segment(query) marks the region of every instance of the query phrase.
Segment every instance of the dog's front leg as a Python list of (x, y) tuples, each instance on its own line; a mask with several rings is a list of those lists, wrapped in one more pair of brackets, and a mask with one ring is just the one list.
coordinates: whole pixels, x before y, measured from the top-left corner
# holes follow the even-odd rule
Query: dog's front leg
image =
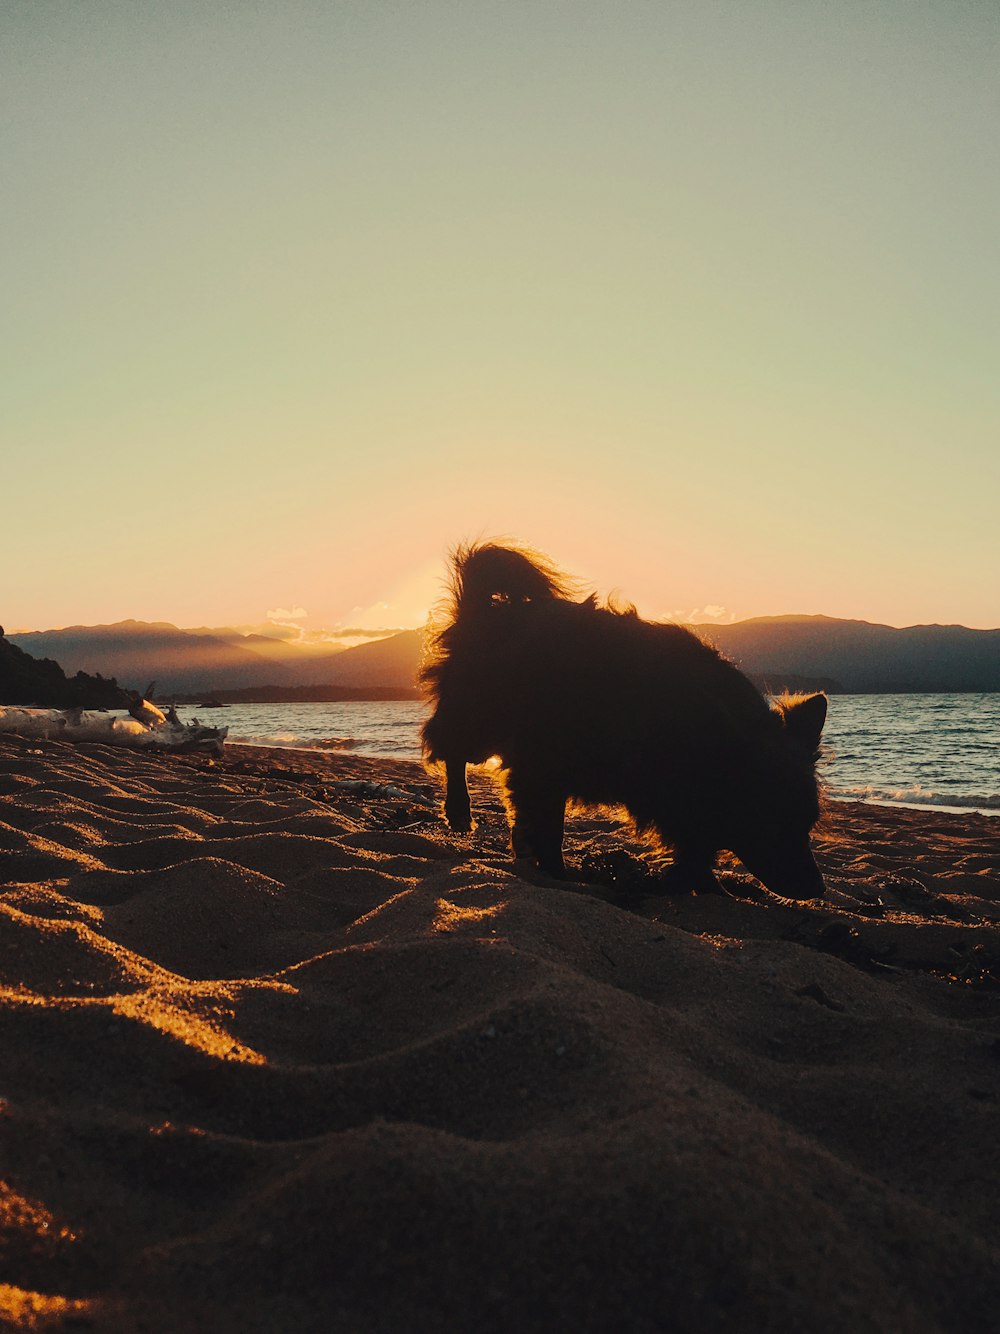
[(469, 832), (472, 826), (470, 798), (466, 778), (466, 761), (449, 759), (446, 763), (446, 790), (444, 811), (447, 822), (452, 830), (459, 833)]

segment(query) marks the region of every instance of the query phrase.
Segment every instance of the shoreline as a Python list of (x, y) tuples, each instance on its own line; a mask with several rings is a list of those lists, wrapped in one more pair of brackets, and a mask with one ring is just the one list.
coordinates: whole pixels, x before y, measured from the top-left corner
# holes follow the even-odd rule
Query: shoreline
[[(991, 819), (1000, 818), (1000, 805), (993, 807), (978, 805), (961, 806), (945, 802), (921, 802), (862, 796), (849, 792), (841, 793), (827, 785), (824, 788), (824, 799), (841, 803), (886, 807), (890, 809), (904, 809), (933, 814), (937, 812), (952, 815), (980, 815)], [(325, 754), (347, 758), (369, 759), (381, 762), (411, 764), (427, 774), (420, 757), (362, 751), (350, 746), (302, 745), (298, 746), (286, 743), (245, 742), (237, 741), (227, 742), (227, 748), (238, 747), (266, 751), (270, 750)], [(490, 765), (469, 767), (470, 778), (474, 773), (486, 775)]]
[(945, 802), (924, 803), (851, 795), (841, 795), (827, 788), (825, 792), (825, 798), (830, 801), (867, 806), (878, 806), (893, 809), (903, 809), (932, 814), (937, 813), (952, 815), (976, 815), (994, 819), (1000, 817), (1000, 806), (993, 808), (980, 805), (968, 806), (953, 805)]
[(229, 743), (218, 760), (0, 737), (0, 1224), (4, 1246), (0, 1319), (16, 1329), (296, 1331), (476, 1328), (485, 1332), (662, 1329), (666, 1311), (679, 1329), (989, 1329), (1000, 1299), (1000, 1203), (990, 1185), (1000, 1167), (1000, 825), (991, 817), (831, 801), (814, 840), (829, 891), (820, 903), (777, 900), (730, 860), (721, 866), (722, 895), (666, 895), (654, 857), (607, 811), (570, 815), (566, 856), (578, 881), (555, 882), (510, 860), (506, 817), (495, 783), (474, 775), (475, 832), (455, 838), (441, 821), (433, 780), (417, 762)]
[[(958, 707), (956, 698), (933, 697), (931, 706), (911, 703), (901, 715), (880, 715), (879, 697), (866, 697), (858, 706), (844, 704), (840, 714), (834, 708), (828, 721), (820, 777), (831, 799), (873, 802), (882, 805), (985, 813), (993, 817), (1000, 814), (995, 757), (990, 745), (1000, 727), (999, 696), (982, 698), (978, 704)], [(239, 710), (211, 720), (227, 722), (233, 740), (307, 750), (328, 748), (330, 742), (339, 743), (347, 753), (390, 751), (386, 757), (420, 759), (418, 731), (423, 708), (415, 701), (389, 706), (385, 727), (349, 717), (350, 706), (337, 706), (337, 716), (318, 723), (304, 710), (290, 719), (264, 705), (260, 716)], [(870, 739), (879, 735), (878, 728), (884, 727), (884, 745)], [(406, 710), (398, 718), (392, 709)]]

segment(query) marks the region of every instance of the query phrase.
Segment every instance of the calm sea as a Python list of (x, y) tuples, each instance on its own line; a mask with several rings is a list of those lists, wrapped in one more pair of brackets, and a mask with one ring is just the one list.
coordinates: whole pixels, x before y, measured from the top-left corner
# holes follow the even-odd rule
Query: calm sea
[[(831, 696), (825, 739), (827, 754), (820, 773), (833, 797), (1000, 814), (1000, 694)], [(222, 709), (179, 708), (180, 717), (229, 728), (229, 739), (262, 745), (315, 748), (400, 759), (420, 759), (419, 732), (425, 706), (411, 701), (334, 703), (233, 705)]]

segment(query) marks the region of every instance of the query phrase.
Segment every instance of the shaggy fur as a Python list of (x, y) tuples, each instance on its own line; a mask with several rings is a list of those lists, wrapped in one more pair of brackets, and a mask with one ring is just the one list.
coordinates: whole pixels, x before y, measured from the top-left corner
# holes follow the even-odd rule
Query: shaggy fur
[(770, 704), (734, 665), (678, 624), (645, 622), (631, 609), (620, 611), (572, 598), (572, 583), (539, 556), (511, 547), (488, 544), (459, 549), (453, 561), (452, 597), (444, 625), (433, 638), (421, 679), (434, 707), (422, 733), (426, 758), (447, 766), (446, 818), (458, 832), (472, 827), (465, 767), (499, 755), (506, 772), (514, 854), (533, 857), (552, 876), (566, 873), (561, 852), (566, 801), (625, 805), (639, 830), (674, 848), (676, 874), (695, 887), (708, 887), (717, 851), (729, 848), (767, 887), (787, 897), (810, 898), (824, 892), (807, 837), (819, 814), (815, 766), (827, 704), (823, 694)]

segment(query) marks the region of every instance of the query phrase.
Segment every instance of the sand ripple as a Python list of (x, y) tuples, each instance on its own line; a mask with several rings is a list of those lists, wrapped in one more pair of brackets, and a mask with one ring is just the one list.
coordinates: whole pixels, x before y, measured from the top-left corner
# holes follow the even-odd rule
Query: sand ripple
[[(1000, 821), (851, 806), (834, 808), (817, 842), (830, 895), (812, 907), (775, 900), (733, 864), (723, 896), (669, 897), (625, 833), (598, 813), (570, 824), (570, 863), (598, 868), (600, 883), (556, 885), (511, 864), (497, 798), (480, 786), (481, 828), (454, 840), (418, 799), (425, 776), (406, 765), (233, 747), (221, 763), (0, 738), (0, 1319), (13, 1328), (129, 1330), (989, 1330), (1000, 1302), (997, 1116), (1000, 1094)], [(348, 775), (411, 785), (413, 800), (338, 796), (330, 780)]]

